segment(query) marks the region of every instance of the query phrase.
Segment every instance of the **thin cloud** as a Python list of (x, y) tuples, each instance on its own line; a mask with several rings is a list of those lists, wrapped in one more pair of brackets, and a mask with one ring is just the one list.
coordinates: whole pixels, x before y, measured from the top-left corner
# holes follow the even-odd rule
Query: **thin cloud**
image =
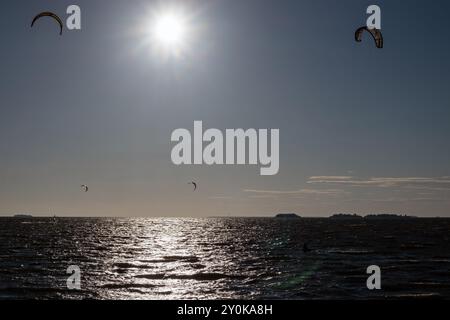
[(288, 190), (268, 190), (248, 189), (244, 189), (243, 191), (247, 193), (265, 194), (276, 195), (333, 195), (346, 193), (345, 191), (337, 189), (310, 189)]
[(353, 178), (353, 176), (313, 176), (308, 179), (310, 180), (329, 180), (340, 181), (344, 180), (345, 181), (352, 180)]
[(403, 198), (399, 198), (393, 197), (395, 198), (389, 198), (369, 199), (358, 199), (358, 201), (363, 201), (379, 203), (400, 203), (421, 202), (435, 202), (439, 201), (440, 202), (444, 201), (448, 201), (447, 199), (434, 197), (415, 197), (409, 198), (407, 197)]
[(374, 177), (366, 180), (360, 179), (347, 178), (338, 177), (338, 179), (334, 176), (313, 176), (308, 179), (307, 184), (333, 184), (355, 186), (370, 186), (386, 188), (392, 187), (411, 186), (418, 186), (429, 187), (434, 184), (437, 185), (449, 185), (450, 189), (450, 179), (447, 177), (434, 178), (424, 177)]
[(262, 194), (260, 195), (252, 195), (248, 196), (248, 198), (255, 199), (273, 199), (277, 198), (277, 195), (269, 194)]
[(436, 187), (426, 186), (407, 186), (404, 188), (414, 190), (431, 191), (438, 191), (446, 192), (450, 191), (450, 187), (446, 188), (447, 187), (442, 187), (434, 186)]

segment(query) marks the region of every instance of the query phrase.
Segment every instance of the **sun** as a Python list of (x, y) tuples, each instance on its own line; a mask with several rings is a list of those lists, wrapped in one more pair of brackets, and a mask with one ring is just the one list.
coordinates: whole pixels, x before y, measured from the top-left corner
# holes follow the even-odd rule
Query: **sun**
[(155, 16), (153, 23), (151, 27), (151, 32), (153, 36), (155, 43), (159, 46), (168, 51), (173, 53), (177, 53), (181, 51), (186, 44), (187, 40), (188, 30), (188, 25), (187, 20), (185, 16), (179, 12), (173, 11), (168, 11), (166, 12), (162, 12)]
[(177, 15), (173, 13), (168, 13), (157, 18), (155, 23), (154, 30), (155, 35), (158, 41), (162, 44), (168, 46), (176, 46), (181, 44), (185, 37), (186, 26), (184, 24), (182, 17)]
[(158, 63), (189, 61), (192, 56), (197, 52), (198, 42), (202, 35), (204, 27), (199, 20), (199, 12), (184, 4), (177, 3), (167, 4), (168, 0), (164, 0), (164, 4), (161, 3), (153, 6), (145, 6), (140, 10), (142, 14), (139, 19), (140, 23), (136, 24), (134, 28), (129, 31), (130, 36), (137, 39), (136, 50), (145, 52), (149, 50), (152, 60)]

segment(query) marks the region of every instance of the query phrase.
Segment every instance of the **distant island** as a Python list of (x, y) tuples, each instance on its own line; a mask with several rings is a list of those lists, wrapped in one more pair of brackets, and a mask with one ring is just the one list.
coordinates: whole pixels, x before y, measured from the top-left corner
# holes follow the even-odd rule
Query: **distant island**
[(365, 219), (412, 219), (417, 218), (417, 217), (405, 215), (389, 214), (373, 214), (365, 216)]
[(33, 218), (33, 216), (28, 214), (17, 214), (12, 217), (16, 218)]
[(330, 219), (363, 219), (374, 220), (379, 219), (377, 220), (396, 219), (412, 219), (417, 217), (415, 217), (406, 215), (390, 214), (371, 214), (364, 216), (363, 216), (356, 214), (350, 214), (338, 213), (340, 214), (335, 214), (330, 217)]
[(298, 215), (294, 213), (280, 213), (275, 216), (275, 218), (282, 219), (299, 219), (302, 218)]

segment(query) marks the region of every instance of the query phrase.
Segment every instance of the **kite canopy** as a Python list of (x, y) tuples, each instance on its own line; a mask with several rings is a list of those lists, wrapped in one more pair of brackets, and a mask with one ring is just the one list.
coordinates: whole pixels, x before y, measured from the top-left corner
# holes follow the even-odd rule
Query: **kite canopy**
[(194, 190), (192, 191), (196, 191), (197, 187), (197, 183), (195, 182), (191, 182), (187, 184), (192, 184), (194, 186)]
[(370, 33), (375, 41), (377, 48), (383, 48), (383, 45), (384, 43), (382, 34), (380, 30), (375, 28), (369, 28), (366, 26), (367, 27), (362, 27), (358, 29), (355, 33), (355, 39), (357, 42), (361, 42), (364, 31), (366, 31)]
[(34, 18), (31, 24), (31, 27), (33, 27), (35, 22), (39, 19), (43, 17), (49, 17), (53, 19), (59, 24), (60, 28), (60, 35), (62, 35), (63, 29), (63, 23), (61, 19), (55, 14), (51, 12), (43, 12), (34, 17)]

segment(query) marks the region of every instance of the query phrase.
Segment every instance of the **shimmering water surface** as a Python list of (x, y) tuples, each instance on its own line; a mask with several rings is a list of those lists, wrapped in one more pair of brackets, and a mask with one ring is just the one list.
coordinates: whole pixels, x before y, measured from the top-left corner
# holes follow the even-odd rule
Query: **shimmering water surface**
[[(227, 298), (240, 299), (361, 299), (391, 297), (433, 297), (450, 298), (450, 219), (413, 219), (380, 221), (315, 219), (281, 220), (266, 218), (220, 218), (198, 219), (142, 218), (130, 219), (94, 218), (38, 218), (26, 219), (0, 218), (0, 299), (34, 298), (38, 299), (59, 298), (120, 299), (206, 299)], [(366, 286), (366, 267), (377, 264), (382, 270), (382, 291), (369, 291)], [(81, 291), (69, 291), (66, 284), (67, 276), (66, 271), (69, 265), (78, 265), (81, 270)], [(314, 251), (305, 253), (302, 249), (306, 241)]]

